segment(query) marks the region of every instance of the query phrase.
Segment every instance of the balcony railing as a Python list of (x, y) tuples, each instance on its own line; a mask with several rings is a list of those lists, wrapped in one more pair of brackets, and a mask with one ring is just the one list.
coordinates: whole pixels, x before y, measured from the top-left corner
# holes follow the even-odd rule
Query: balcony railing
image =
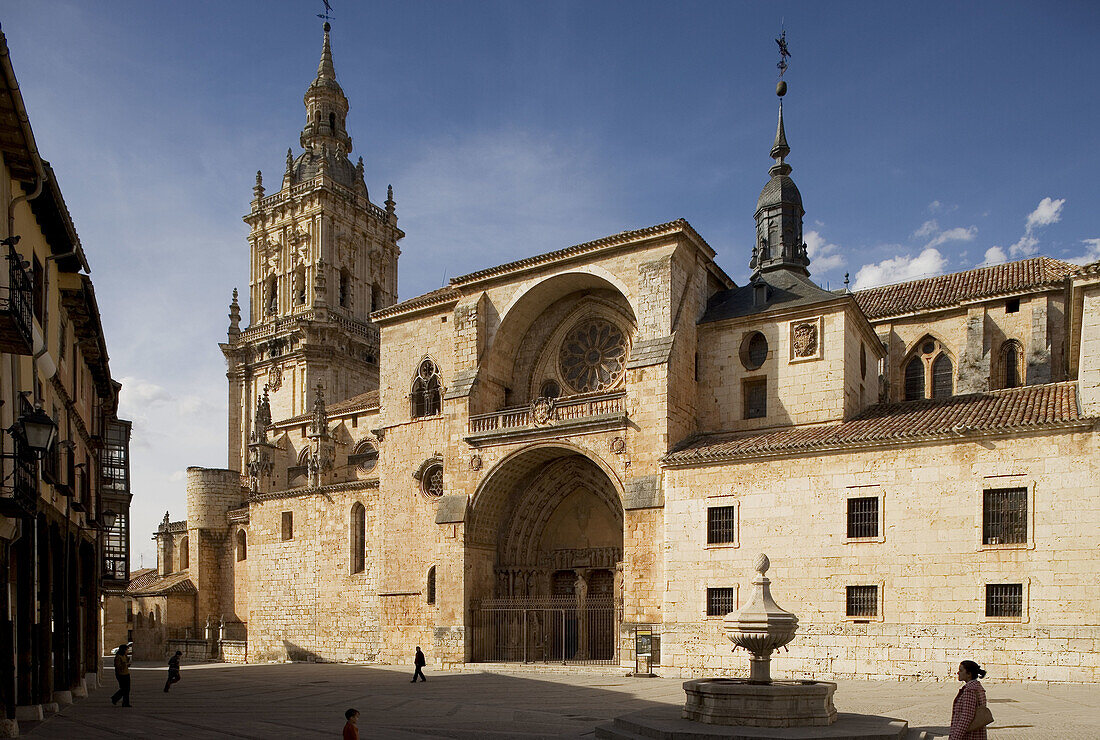
[(469, 420), (469, 431), (471, 435), (487, 434), (551, 426), (625, 414), (625, 390), (606, 393), (572, 396), (556, 399), (538, 399), (530, 405), (502, 409), (491, 413), (471, 416)]
[(12, 466), (10, 473), (4, 468), (5, 479), (0, 489), (0, 514), (8, 516), (30, 516), (35, 513), (37, 506), (37, 457), (18, 437), (13, 436), (13, 453), (9, 456), (5, 454), (4, 463)]
[(8, 263), (8, 278), (7, 285), (0, 285), (0, 351), (23, 355), (30, 355), (33, 349), (32, 328), (32, 281), (25, 268), (22, 258), (11, 246), (7, 246), (5, 258)]

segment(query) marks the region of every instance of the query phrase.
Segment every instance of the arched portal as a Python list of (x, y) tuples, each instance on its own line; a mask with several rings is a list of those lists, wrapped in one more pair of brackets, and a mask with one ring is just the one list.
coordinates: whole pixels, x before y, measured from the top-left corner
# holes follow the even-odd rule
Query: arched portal
[(502, 461), (487, 476), (471, 503), (466, 533), (466, 553), (472, 632), (471, 661), (493, 661), (613, 663), (617, 660), (616, 647), (621, 611), (621, 568), (623, 553), (623, 509), (619, 481), (602, 464), (571, 445), (556, 444), (529, 448)]

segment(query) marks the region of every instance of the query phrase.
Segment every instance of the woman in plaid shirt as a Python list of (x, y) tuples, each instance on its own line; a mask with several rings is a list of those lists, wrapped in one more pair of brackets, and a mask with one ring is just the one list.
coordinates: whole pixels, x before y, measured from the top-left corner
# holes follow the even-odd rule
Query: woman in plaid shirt
[(964, 661), (959, 665), (958, 680), (965, 682), (954, 699), (952, 713), (949, 740), (987, 740), (987, 733), (984, 727), (971, 732), (968, 729), (979, 706), (986, 706), (986, 695), (983, 687), (978, 679), (985, 677), (986, 671), (973, 661)]

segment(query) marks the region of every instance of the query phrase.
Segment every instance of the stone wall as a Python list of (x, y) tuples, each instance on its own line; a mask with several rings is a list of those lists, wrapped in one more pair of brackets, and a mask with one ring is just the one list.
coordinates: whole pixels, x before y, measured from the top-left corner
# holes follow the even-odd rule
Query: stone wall
[[(1094, 433), (1050, 432), (1039, 434), (808, 456), (748, 460), (705, 468), (674, 469), (666, 473), (666, 572), (681, 575), (667, 580), (663, 632), (663, 675), (696, 675), (702, 671), (747, 671), (747, 655), (734, 653), (721, 632), (721, 617), (706, 617), (706, 588), (738, 588), (738, 605), (745, 604), (755, 555), (766, 551), (772, 562), (772, 593), (779, 605), (800, 617), (799, 636), (776, 662), (777, 675), (805, 674), (816, 678), (949, 676), (960, 659), (973, 659), (992, 668), (993, 675), (1011, 679), (1100, 680), (1100, 661), (1093, 624), (1100, 595), (1100, 572), (1093, 535), (1100, 514), (1098, 442)], [(1027, 487), (1029, 499), (1029, 534), (1025, 545), (982, 545), (982, 508), (984, 488)], [(882, 513), (881, 538), (847, 540), (846, 500), (855, 496), (878, 496)], [(985, 584), (1024, 583), (1023, 619), (985, 617)], [(706, 545), (707, 507), (738, 506), (737, 543)], [(848, 585), (878, 585), (880, 602), (878, 616), (862, 622), (845, 616), (845, 592)]]
[[(381, 511), (377, 488), (362, 488), (356, 490), (317, 493), (253, 502), (250, 506), (248, 569), (252, 589), (248, 601), (248, 659), (255, 662), (293, 660), (378, 661), (381, 647), (380, 632), (379, 582), (383, 565)], [(359, 501), (366, 509), (366, 571), (351, 574), (351, 507)], [(293, 525), (292, 536), (284, 541), (282, 533), (283, 512), (291, 513)]]
[(102, 598), (101, 619), (102, 631), (101, 642), (104, 655), (111, 655), (118, 645), (129, 641), (132, 615), (130, 598), (124, 595), (109, 593)]

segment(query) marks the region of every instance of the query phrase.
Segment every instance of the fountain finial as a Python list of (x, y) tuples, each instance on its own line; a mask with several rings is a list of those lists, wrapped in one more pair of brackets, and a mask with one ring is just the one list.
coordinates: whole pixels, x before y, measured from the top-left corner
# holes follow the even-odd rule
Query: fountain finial
[(762, 553), (754, 560), (754, 570), (758, 573), (763, 576), (770, 567), (770, 561), (766, 554)]

